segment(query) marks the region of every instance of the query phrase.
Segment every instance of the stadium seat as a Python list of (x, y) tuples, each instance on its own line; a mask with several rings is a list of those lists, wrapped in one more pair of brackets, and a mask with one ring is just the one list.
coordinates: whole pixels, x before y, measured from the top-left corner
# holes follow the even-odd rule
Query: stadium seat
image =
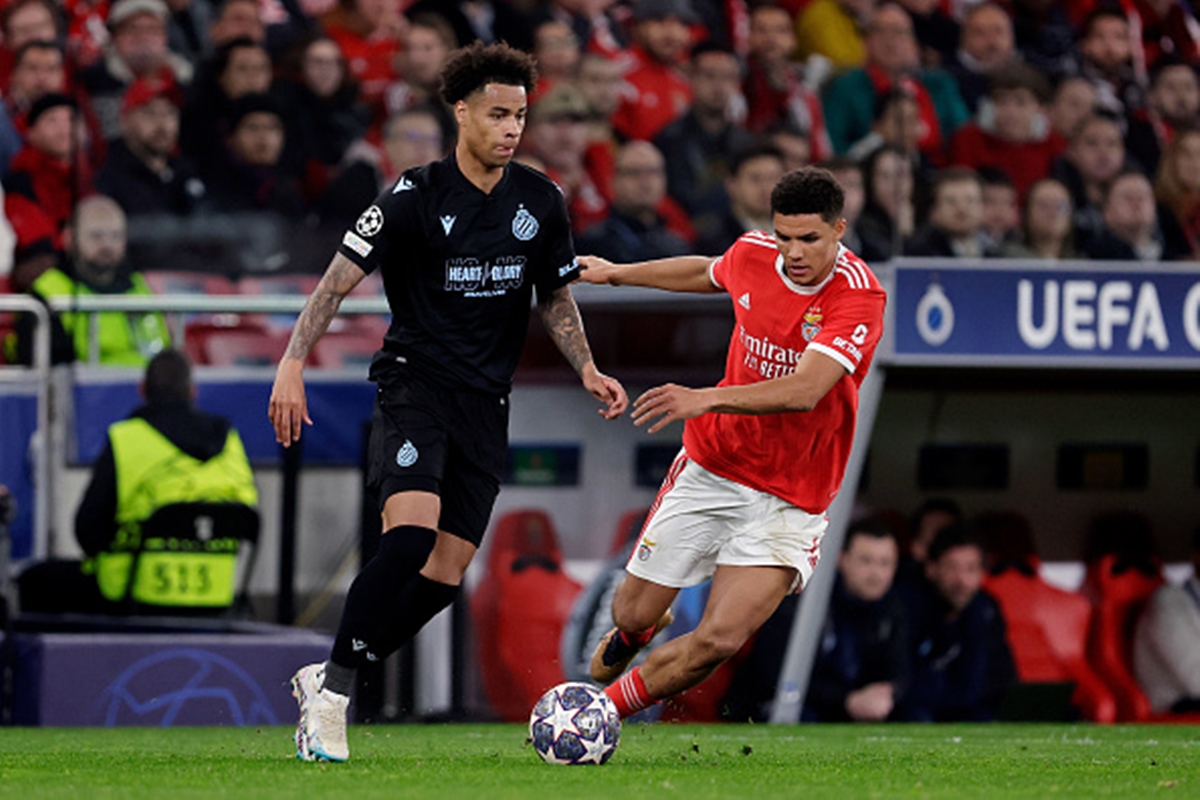
[(508, 721), (526, 721), (535, 702), (547, 689), (566, 680), (561, 661), (560, 640), (574, 600), (583, 588), (563, 572), (561, 551), (555, 528), (548, 514), (542, 510), (527, 509), (508, 512), (497, 520), (490, 542), (484, 575), (469, 599), (476, 639), (478, 659), (486, 695), (497, 716)]
[(1055, 683), (1069, 681), (1076, 685), (1071, 700), (1083, 717), (1091, 721), (1109, 723), (1117, 721), (1117, 704), (1111, 690), (1088, 664), (1085, 653), (1092, 607), (1083, 595), (1062, 590), (1049, 584), (1038, 575), (1035, 557), (1030, 571), (1025, 571), (1013, 566), (986, 577), (984, 588), (997, 600), (1006, 623), (1008, 638), (1020, 681), (1024, 683)]
[(268, 330), (246, 327), (214, 329), (195, 339), (195, 345), (189, 333), (186, 349), (194, 363), (215, 366), (274, 367), (283, 355), (290, 337), (289, 331)]
[(1132, 674), (1132, 647), (1133, 629), (1138, 615), (1151, 595), (1164, 581), (1159, 563), (1150, 571), (1124, 563), (1116, 554), (1103, 555), (1088, 565), (1083, 592), (1094, 604), (1093, 618), (1087, 647), (1089, 660), (1116, 697), (1118, 720), (1122, 722), (1148, 721), (1153, 715), (1149, 701)]
[(229, 278), (221, 274), (187, 271), (152, 270), (142, 273), (148, 285), (155, 294), (190, 295), (222, 295), (237, 294), (237, 288)]
[(364, 371), (369, 366), (374, 355), (381, 345), (382, 337), (369, 332), (365, 333), (351, 329), (336, 333), (328, 333), (315, 343), (312, 353), (312, 363), (317, 367), (333, 369), (353, 369)]
[(309, 296), (320, 281), (320, 275), (300, 273), (290, 273), (265, 276), (246, 276), (238, 280), (236, 287), (239, 293), (247, 295), (262, 295)]

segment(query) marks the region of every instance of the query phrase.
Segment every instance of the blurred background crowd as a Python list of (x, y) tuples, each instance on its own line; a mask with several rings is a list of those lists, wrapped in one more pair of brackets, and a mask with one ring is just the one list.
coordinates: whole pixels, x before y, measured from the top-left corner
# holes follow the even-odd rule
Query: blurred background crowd
[[(8, 0), (0, 11), (0, 164), (5, 194), (0, 232), (2, 290), (40, 293), (157, 291), (140, 272), (198, 270), (236, 281), (266, 274), (321, 272), (344, 226), (403, 171), (446, 153), (453, 123), (437, 96), (437, 74), (451, 49), (477, 39), (505, 41), (534, 53), (541, 72), (519, 158), (553, 176), (567, 196), (579, 250), (622, 260), (691, 252), (718, 254), (746, 229), (770, 229), (769, 189), (784, 171), (813, 162), (830, 167), (848, 189), (848, 245), (873, 263), (897, 256), (1079, 258), (1150, 262), (1195, 259), (1200, 248), (1200, 95), (1196, 66), (1200, 26), (1187, 0), (900, 0), (551, 0)], [(93, 194), (113, 200), (81, 206)]]

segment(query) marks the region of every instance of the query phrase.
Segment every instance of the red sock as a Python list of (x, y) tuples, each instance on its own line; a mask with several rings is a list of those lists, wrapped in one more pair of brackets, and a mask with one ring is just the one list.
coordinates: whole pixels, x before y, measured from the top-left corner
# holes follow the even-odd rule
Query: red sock
[(640, 667), (635, 667), (604, 690), (616, 707), (621, 718), (625, 718), (658, 702), (655, 698), (651, 697), (640, 674)]
[(618, 629), (618, 634), (626, 644), (640, 649), (648, 644), (652, 640), (656, 630), (655, 626), (652, 626), (638, 633), (630, 634)]

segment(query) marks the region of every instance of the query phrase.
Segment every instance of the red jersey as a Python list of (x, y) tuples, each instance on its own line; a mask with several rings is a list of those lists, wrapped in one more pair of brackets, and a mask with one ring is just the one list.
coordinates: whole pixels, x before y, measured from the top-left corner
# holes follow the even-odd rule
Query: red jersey
[(688, 110), (692, 101), (691, 84), (676, 67), (656, 62), (637, 47), (631, 49), (638, 57), (638, 65), (625, 75), (621, 101), (611, 118), (614, 130), (627, 140), (651, 140), (665, 127)]
[(847, 372), (809, 412), (756, 415), (709, 413), (686, 422), (683, 443), (690, 457), (710, 472), (781, 498), (813, 514), (824, 513), (838, 492), (852, 446), (860, 387), (882, 333), (886, 294), (868, 266), (848, 249), (840, 246), (834, 270), (820, 286), (802, 287), (785, 277), (774, 237), (756, 230), (741, 236), (710, 268), (711, 279), (734, 299), (735, 323), (724, 376), (718, 386), (746, 385), (791, 374), (805, 351), (810, 347), (840, 363)]

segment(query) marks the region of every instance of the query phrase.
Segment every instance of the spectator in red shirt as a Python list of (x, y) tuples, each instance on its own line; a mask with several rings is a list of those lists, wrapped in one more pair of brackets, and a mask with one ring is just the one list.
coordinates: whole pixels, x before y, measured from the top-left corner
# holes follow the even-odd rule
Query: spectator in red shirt
[(783, 7), (765, 3), (750, 10), (747, 67), (743, 87), (747, 108), (746, 127), (753, 132), (762, 133), (774, 124), (782, 121), (808, 134), (809, 152), (808, 161), (821, 161), (832, 155), (832, 147), (825, 126), (824, 116), (819, 96), (806, 84), (802, 67), (790, 60), (796, 49), (797, 40), (791, 17)]
[(957, 130), (951, 144), (951, 163), (979, 169), (985, 167), (998, 169), (1008, 175), (1021, 197), (1035, 181), (1048, 175), (1052, 163), (1065, 147), (1065, 141), (1050, 130), (1043, 108), (1049, 94), (1048, 84), (1041, 75), (1023, 64), (1015, 64), (993, 73), (986, 103), (974, 121)]
[(1129, 0), (1130, 7), (1140, 20), (1142, 49), (1146, 68), (1153, 71), (1162, 58), (1166, 57), (1195, 64), (1200, 56), (1197, 39), (1198, 24), (1193, 7), (1178, 0)]
[(614, 129), (624, 138), (651, 140), (671, 122), (684, 114), (692, 103), (691, 86), (679, 66), (687, 56), (691, 41), (690, 25), (697, 20), (689, 0), (638, 0), (633, 9), (635, 43), (631, 50), (635, 60), (633, 68), (625, 76), (625, 88), (622, 100), (613, 118)]
[(337, 42), (349, 66), (350, 73), (360, 87), (360, 99), (372, 112), (374, 121), (381, 121), (385, 116), (384, 95), (389, 85), (399, 77), (395, 67), (396, 57), (401, 52), (401, 38), (407, 26), (407, 21), (401, 13), (399, 0), (339, 0), (337, 8), (322, 16), (321, 21), (327, 35)]
[(585, 156), (589, 142), (588, 120), (590, 109), (582, 93), (572, 83), (560, 82), (537, 101), (529, 111), (529, 120), (521, 146), (523, 154), (531, 154), (541, 161), (548, 176), (558, 184), (566, 199), (573, 231), (577, 234), (604, 220), (608, 215), (610, 198), (603, 193), (599, 184), (588, 171)]
[(3, 182), (7, 193), (24, 197), (39, 206), (55, 233), (55, 247), (60, 244), (58, 236), (68, 220), (76, 200), (90, 193), (90, 177), (80, 168), (77, 143), (77, 103), (63, 94), (51, 93), (39, 98), (33, 105), (27, 117), (26, 144), (13, 160)]
[(17, 52), (16, 59), (7, 88), (3, 93), (3, 104), (0, 108), (0, 175), (4, 172), (12, 158), (22, 148), (25, 129), (25, 116), (36, 99), (50, 92), (65, 92), (66, 79), (62, 49), (58, 44), (48, 41), (35, 41), (24, 44)]

